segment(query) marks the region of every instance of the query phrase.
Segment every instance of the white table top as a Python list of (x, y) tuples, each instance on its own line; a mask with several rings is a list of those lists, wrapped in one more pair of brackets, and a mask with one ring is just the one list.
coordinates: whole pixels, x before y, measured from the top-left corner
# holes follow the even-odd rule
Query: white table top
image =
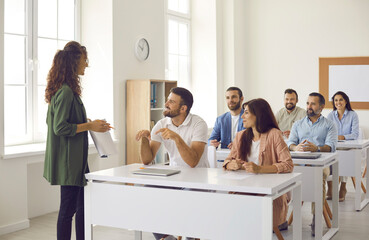
[(162, 186), (185, 188), (210, 190), (225, 191), (232, 191), (249, 193), (273, 195), (282, 189), (297, 181), (301, 180), (301, 173), (272, 174), (255, 174), (247, 173), (243, 170), (235, 171), (226, 171), (220, 168), (177, 168), (166, 166), (162, 166), (159, 168), (165, 168), (180, 169), (181, 173), (167, 177), (140, 175), (131, 173), (141, 167), (148, 167), (141, 164), (132, 164), (124, 166), (93, 172), (86, 175), (86, 179), (91, 180), (106, 181), (111, 182), (140, 184)]
[(332, 152), (334, 153), (320, 153), (322, 154), (319, 158), (315, 159), (302, 159), (292, 158), (294, 164), (306, 164), (324, 166), (329, 166), (332, 161), (337, 160), (338, 153), (336, 152)]
[(359, 140), (352, 140), (338, 141), (337, 146), (337, 148), (357, 148), (361, 149), (366, 147), (369, 146), (369, 139), (363, 139)]

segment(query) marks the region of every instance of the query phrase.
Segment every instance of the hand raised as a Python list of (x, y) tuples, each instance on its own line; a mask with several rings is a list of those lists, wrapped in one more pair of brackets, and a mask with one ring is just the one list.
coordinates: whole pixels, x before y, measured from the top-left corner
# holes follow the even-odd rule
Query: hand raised
[(170, 139), (173, 140), (179, 136), (178, 134), (172, 131), (167, 128), (162, 128), (160, 129), (156, 132), (154, 133), (157, 134), (161, 133), (162, 138), (166, 140)]
[(137, 140), (135, 141), (140, 141), (143, 137), (148, 138), (146, 139), (151, 140), (151, 136), (149, 131), (147, 130), (140, 130), (136, 135), (135, 139)]

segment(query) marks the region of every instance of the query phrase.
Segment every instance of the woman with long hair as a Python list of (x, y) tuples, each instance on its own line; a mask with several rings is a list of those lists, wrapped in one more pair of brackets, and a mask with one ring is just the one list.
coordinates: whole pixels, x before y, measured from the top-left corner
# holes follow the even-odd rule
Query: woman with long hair
[(85, 109), (80, 97), (82, 92), (81, 87), (80, 75), (84, 75), (85, 68), (88, 66), (88, 61), (86, 48), (75, 41), (71, 41), (66, 44), (63, 50), (59, 50), (55, 55), (53, 61), (52, 66), (48, 74), (47, 85), (45, 92), (45, 100), (48, 104), (47, 121), (48, 128), (44, 168), (44, 177), (49, 181), (51, 185), (60, 185), (60, 206), (57, 225), (57, 240), (70, 240), (71, 236), (72, 220), (75, 213), (75, 217), (76, 240), (84, 240), (84, 187), (86, 184), (85, 173), (89, 172), (87, 159), (88, 155), (88, 138), (87, 131), (105, 132), (110, 129), (109, 124), (104, 120), (87, 121)]
[[(337, 91), (332, 97), (333, 111), (328, 114), (327, 118), (333, 122), (334, 122), (337, 128), (338, 134), (338, 140), (354, 140), (358, 139), (359, 135), (359, 119), (357, 114), (351, 107), (350, 101), (348, 96), (342, 91)], [(342, 202), (345, 200), (345, 196), (347, 192), (346, 185), (347, 177), (340, 177), (341, 182), (339, 194), (339, 201)], [(327, 181), (328, 188), (327, 195), (327, 200), (332, 199), (332, 181)]]
[[(223, 167), (227, 170), (237, 170), (241, 169), (253, 173), (288, 173), (293, 171), (293, 164), (289, 150), (283, 138), (282, 132), (279, 130), (278, 125), (269, 104), (266, 100), (260, 98), (249, 101), (243, 104), (244, 112), (242, 116), (243, 124), (246, 129), (237, 134), (230, 153), (224, 163)], [(287, 199), (287, 195), (285, 194), (273, 201), (273, 228), (278, 227), (281, 231), (287, 228), (286, 216), (288, 211)]]

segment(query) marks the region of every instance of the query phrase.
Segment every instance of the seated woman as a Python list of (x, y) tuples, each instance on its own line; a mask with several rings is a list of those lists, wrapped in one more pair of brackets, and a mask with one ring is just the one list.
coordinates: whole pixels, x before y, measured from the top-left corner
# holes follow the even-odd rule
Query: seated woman
[[(359, 133), (359, 121), (357, 113), (353, 111), (351, 107), (349, 98), (343, 91), (339, 91), (334, 94), (332, 98), (333, 106), (333, 111), (328, 114), (327, 118), (333, 122), (334, 122), (337, 128), (338, 134), (338, 140), (354, 140), (358, 139)], [(339, 194), (339, 201), (342, 202), (345, 200), (345, 196), (347, 192), (346, 187), (347, 177), (340, 177), (341, 183)], [(332, 181), (327, 181), (328, 186), (327, 199), (332, 199)]]
[[(243, 104), (244, 112), (242, 116), (243, 124), (246, 129), (237, 133), (230, 154), (224, 162), (223, 167), (227, 170), (235, 170), (242, 169), (252, 173), (288, 173), (293, 171), (293, 164), (289, 150), (278, 127), (276, 120), (268, 102), (260, 98), (249, 101)], [(287, 193), (273, 201), (273, 227), (277, 227), (281, 230), (287, 229), (287, 224), (286, 219), (288, 210), (287, 199)]]

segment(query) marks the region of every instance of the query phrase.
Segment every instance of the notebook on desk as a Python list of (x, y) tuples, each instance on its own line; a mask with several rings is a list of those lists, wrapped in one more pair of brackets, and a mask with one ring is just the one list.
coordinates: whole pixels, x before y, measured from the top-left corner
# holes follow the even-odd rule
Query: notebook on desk
[(292, 158), (309, 159), (316, 159), (320, 157), (321, 155), (321, 153), (317, 153), (311, 152), (307, 153), (301, 152), (290, 152)]
[(142, 169), (133, 171), (133, 174), (147, 175), (160, 176), (169, 176), (180, 173), (180, 170), (167, 169), (151, 168), (146, 168)]

